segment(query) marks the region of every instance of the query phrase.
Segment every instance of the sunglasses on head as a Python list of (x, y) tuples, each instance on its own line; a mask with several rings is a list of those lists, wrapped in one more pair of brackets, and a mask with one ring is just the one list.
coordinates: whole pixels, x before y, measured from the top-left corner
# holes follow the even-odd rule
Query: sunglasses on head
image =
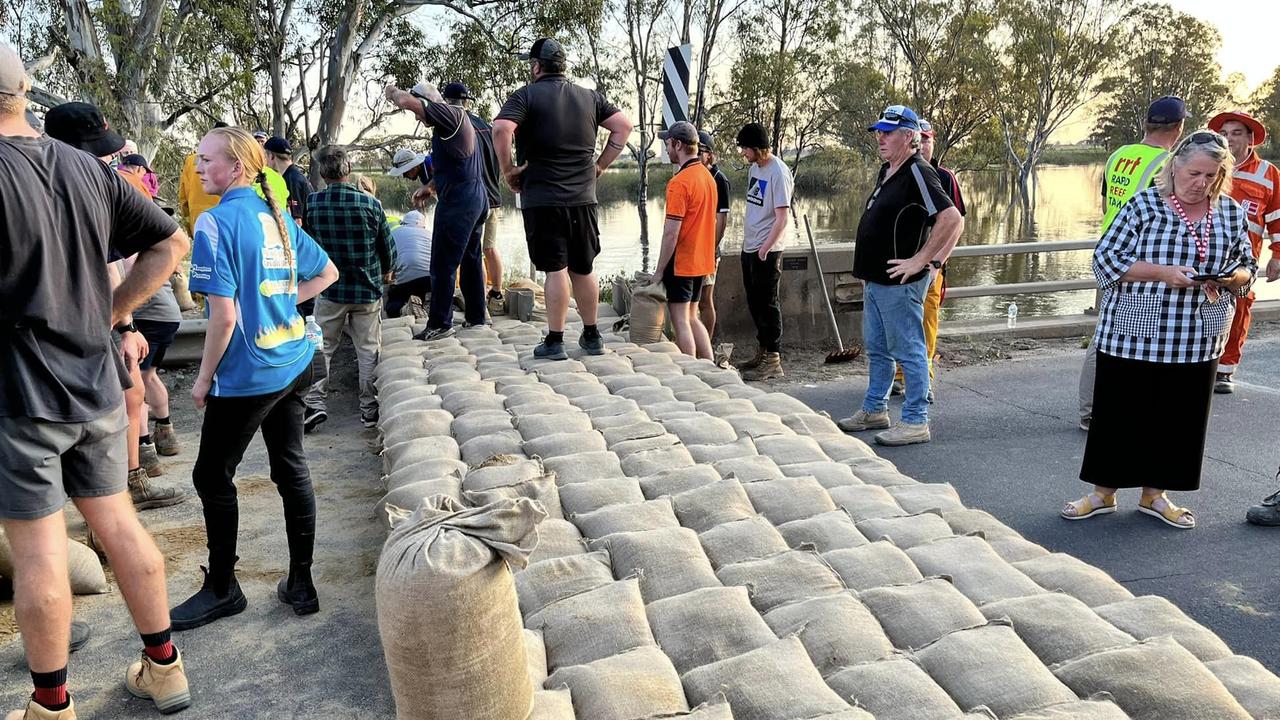
[(1224, 136), (1218, 133), (1207, 130), (1201, 130), (1190, 135), (1187, 140), (1187, 145), (1197, 144), (1196, 145), (1212, 144), (1222, 149), (1227, 149), (1227, 142)]

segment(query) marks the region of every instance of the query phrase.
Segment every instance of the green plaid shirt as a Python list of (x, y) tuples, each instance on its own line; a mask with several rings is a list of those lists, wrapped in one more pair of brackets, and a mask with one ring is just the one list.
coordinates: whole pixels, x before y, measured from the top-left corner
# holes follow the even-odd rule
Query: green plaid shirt
[(383, 297), (383, 276), (396, 266), (397, 254), (384, 211), (378, 200), (362, 192), (351, 183), (339, 182), (309, 196), (306, 204), (304, 224), (308, 232), (324, 249), (339, 271), (339, 280), (322, 292), (321, 296), (334, 303), (349, 304), (368, 304), (376, 302)]

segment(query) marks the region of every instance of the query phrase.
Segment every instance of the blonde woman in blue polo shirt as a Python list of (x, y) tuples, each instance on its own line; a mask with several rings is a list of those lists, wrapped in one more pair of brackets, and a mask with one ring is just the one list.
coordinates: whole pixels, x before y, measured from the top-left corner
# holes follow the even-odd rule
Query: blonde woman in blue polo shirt
[(234, 473), (249, 443), (260, 428), (268, 451), (272, 478), (283, 500), (290, 557), (290, 575), (279, 583), (278, 597), (301, 615), (319, 610), (310, 572), (315, 530), (315, 499), (303, 448), (303, 397), (311, 382), (312, 345), (305, 337), (305, 323), (294, 306), (315, 296), (337, 279), (338, 271), (321, 248), (284, 212), (265, 176), (263, 150), (250, 134), (239, 128), (218, 128), (205, 135), (197, 152), (197, 169), (204, 191), (222, 197), (219, 204), (202, 214), (195, 222), (190, 287), (207, 295), (208, 326), (200, 371), (191, 393), (197, 407), (205, 409), (199, 452), (192, 478), (203, 505), (210, 561), (201, 590), (170, 612), (174, 630), (191, 629), (242, 611), (248, 604), (234, 576), (238, 519)]

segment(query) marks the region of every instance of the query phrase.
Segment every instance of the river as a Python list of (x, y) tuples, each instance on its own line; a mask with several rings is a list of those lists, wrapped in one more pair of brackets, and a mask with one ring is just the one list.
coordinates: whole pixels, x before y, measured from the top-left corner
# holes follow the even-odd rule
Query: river
[[(1013, 197), (1011, 177), (1003, 171), (961, 172), (959, 177), (967, 205), (966, 226), (960, 245), (975, 245), (1096, 239), (1101, 218), (1099, 192), (1102, 164), (1041, 167), (1037, 174), (1035, 205), (1027, 213)], [(1090, 278), (1091, 251), (1058, 252), (955, 259), (949, 264), (948, 281), (952, 286), (965, 286)], [(603, 248), (595, 266), (601, 277), (649, 269), (656, 256), (663, 218), (661, 198), (649, 200), (648, 209), (651, 249), (638, 242), (640, 224), (635, 203), (627, 201), (602, 202), (599, 215)], [(947, 319), (1004, 318), (1009, 302), (1017, 302), (1020, 318), (1080, 313), (1094, 304), (1093, 290), (946, 300), (942, 311)], [(796, 197), (797, 212), (809, 215), (817, 245), (848, 245), (852, 252), (852, 240), (869, 187), (855, 187), (819, 197)], [(497, 242), (510, 276), (528, 273), (528, 256), (520, 213), (509, 207), (503, 211)], [(736, 188), (724, 243), (727, 250), (740, 246), (744, 202)], [(1280, 283), (1258, 282), (1257, 293), (1260, 298), (1280, 298)], [(802, 231), (790, 230), (788, 246), (801, 247), (807, 244)]]

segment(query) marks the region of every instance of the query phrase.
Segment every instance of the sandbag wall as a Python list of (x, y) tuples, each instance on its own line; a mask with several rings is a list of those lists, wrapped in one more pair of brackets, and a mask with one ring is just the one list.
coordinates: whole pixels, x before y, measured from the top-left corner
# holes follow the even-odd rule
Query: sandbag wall
[(630, 720), (694, 711), (694, 717), (782, 720), (817, 718), (1253, 718), (1280, 717), (1280, 680), (1251, 659), (1234, 655), (1216, 636), (1160, 597), (1136, 597), (1097, 568), (1033, 544), (985, 512), (963, 507), (953, 487), (915, 482), (822, 416), (789, 396), (744, 385), (736, 372), (678, 354), (669, 342), (640, 347), (606, 335), (611, 354), (557, 362), (536, 360), (530, 351), (542, 332), (528, 323), (502, 321), (429, 344), (409, 340), (409, 330), (386, 330), (378, 375), (389, 513), (439, 492), (473, 505), (521, 495), (541, 501), (549, 514), (529, 566), (514, 575), (537, 693), (533, 719)]

